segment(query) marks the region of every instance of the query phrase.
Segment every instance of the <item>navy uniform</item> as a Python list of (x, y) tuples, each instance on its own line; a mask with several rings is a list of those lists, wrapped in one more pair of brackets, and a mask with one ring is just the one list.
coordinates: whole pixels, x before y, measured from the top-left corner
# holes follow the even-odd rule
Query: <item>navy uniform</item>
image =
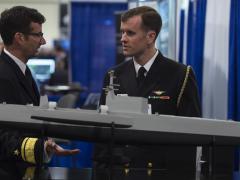
[[(25, 76), (17, 64), (3, 51), (0, 56), (0, 103), (15, 104), (23, 105), (30, 104), (37, 106), (39, 105), (40, 97), (36, 84), (34, 80), (31, 75)], [(9, 129), (0, 129), (0, 160), (17, 160), (24, 161), (35, 164), (37, 163), (41, 163), (43, 158), (43, 149), (44, 140), (37, 138), (32, 135), (28, 135), (23, 132)], [(29, 71), (28, 67), (26, 71)]]
[[(115, 94), (127, 94), (130, 96), (138, 96), (147, 98), (152, 107), (152, 113), (181, 116), (196, 117), (201, 117), (201, 111), (198, 91), (197, 84), (194, 73), (191, 67), (176, 62), (165, 57), (158, 51), (158, 54), (146, 75), (145, 80), (140, 85), (137, 81), (137, 74), (135, 70), (133, 60), (126, 61), (111, 69), (114, 71), (114, 84), (119, 84), (118, 90), (115, 90)], [(152, 166), (152, 168), (169, 169), (177, 169), (179, 168), (183, 170), (195, 169), (196, 149), (195, 147), (183, 147), (175, 146), (171, 147), (163, 146), (120, 146), (115, 149), (115, 153), (121, 151), (122, 160), (118, 161), (126, 164), (129, 159), (128, 165), (129, 167), (138, 168), (147, 168), (148, 166)], [(101, 157), (107, 154), (106, 146), (96, 145), (94, 156), (97, 161), (97, 166), (101, 167)], [(101, 106), (105, 104), (106, 96), (105, 92), (102, 91), (100, 102)], [(108, 72), (104, 80), (104, 87), (108, 86), (109, 82)]]
[[(131, 60), (123, 63), (112, 69), (116, 77), (114, 80), (114, 84), (120, 84), (119, 90), (115, 91), (115, 94), (127, 94), (130, 96), (138, 96), (147, 98), (159, 96), (159, 98), (150, 98), (148, 103), (152, 104), (152, 108), (153, 114), (155, 113), (173, 115), (181, 116), (200, 117), (201, 115), (200, 104), (197, 86), (197, 84), (192, 68), (189, 67), (166, 58), (159, 53), (151, 67), (143, 83), (138, 88), (136, 74), (133, 61)], [(100, 100), (100, 104), (105, 104), (106, 97), (104, 92), (102, 92)], [(105, 77), (104, 84), (103, 86), (106, 87), (109, 83), (109, 76), (108, 73)]]

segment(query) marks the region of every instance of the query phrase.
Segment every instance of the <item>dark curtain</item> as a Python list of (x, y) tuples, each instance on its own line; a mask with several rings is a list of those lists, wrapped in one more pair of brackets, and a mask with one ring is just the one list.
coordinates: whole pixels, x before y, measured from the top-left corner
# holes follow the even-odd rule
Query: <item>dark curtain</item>
[(187, 51), (186, 56), (187, 60), (187, 64), (192, 66), (196, 74), (196, 77), (198, 84), (199, 89), (200, 97), (202, 97), (202, 84), (203, 64), (204, 43), (205, 29), (205, 24), (206, 10), (207, 0), (195, 0), (193, 1), (189, 1), (188, 23), (187, 36)]

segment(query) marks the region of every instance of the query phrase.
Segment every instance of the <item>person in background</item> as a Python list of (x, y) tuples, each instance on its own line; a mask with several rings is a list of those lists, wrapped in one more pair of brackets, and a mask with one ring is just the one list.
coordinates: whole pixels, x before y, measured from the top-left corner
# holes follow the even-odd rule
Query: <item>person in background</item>
[(54, 51), (55, 57), (56, 66), (55, 67), (55, 71), (53, 74), (52, 73), (48, 82), (49, 85), (69, 85), (68, 66), (68, 56), (66, 51), (59, 45), (55, 45)]
[[(30, 104), (37, 106), (39, 105), (40, 97), (35, 81), (33, 79), (30, 71), (26, 64), (28, 59), (36, 55), (40, 47), (46, 43), (46, 42), (43, 36), (42, 25), (45, 21), (45, 17), (35, 9), (22, 6), (16, 6), (2, 12), (0, 19), (0, 34), (4, 44), (4, 48), (0, 56), (0, 103), (15, 104), (23, 105)], [(50, 138), (43, 139), (36, 136), (38, 135), (28, 135), (21, 132), (23, 131), (18, 131), (0, 128), (0, 160), (15, 160), (24, 161), (36, 164), (49, 161), (49, 156), (54, 153), (58, 155), (70, 155), (79, 153), (79, 149), (70, 150), (66, 150), (59, 146)]]
[[(121, 15), (121, 30), (122, 34), (121, 38), (123, 54), (128, 57), (132, 57), (131, 60), (122, 63), (110, 69), (114, 71), (114, 84), (119, 84), (118, 90), (114, 90), (115, 94), (128, 94), (128, 96), (135, 96), (148, 98), (148, 102), (152, 108), (152, 113), (180, 116), (197, 117), (201, 117), (201, 109), (197, 84), (193, 70), (190, 66), (184, 65), (163, 56), (161, 52), (155, 46), (155, 42), (161, 29), (162, 23), (161, 17), (155, 9), (145, 6), (141, 6), (129, 10)], [(145, 168), (149, 167), (159, 169), (179, 169), (184, 170), (195, 169), (196, 147), (176, 146), (171, 147), (163, 146), (123, 146), (117, 146), (114, 151), (121, 152), (121, 157), (116, 158), (115, 162), (119, 164), (126, 165), (131, 168)], [(94, 155), (97, 165), (101, 165), (101, 157), (104, 157), (108, 152), (104, 146), (96, 145)], [(106, 94), (104, 90), (101, 92), (100, 105), (105, 105), (106, 99)], [(104, 80), (104, 88), (108, 86), (109, 82), (109, 74), (107, 73)]]

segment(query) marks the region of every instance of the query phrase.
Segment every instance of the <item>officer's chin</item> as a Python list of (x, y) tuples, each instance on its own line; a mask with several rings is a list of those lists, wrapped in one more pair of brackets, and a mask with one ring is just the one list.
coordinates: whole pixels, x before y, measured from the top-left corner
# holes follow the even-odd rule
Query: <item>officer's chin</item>
[(40, 48), (38, 48), (35, 52), (34, 56), (36, 56), (40, 54)]
[(130, 57), (131, 55), (129, 52), (125, 51), (123, 51), (123, 55), (127, 57)]

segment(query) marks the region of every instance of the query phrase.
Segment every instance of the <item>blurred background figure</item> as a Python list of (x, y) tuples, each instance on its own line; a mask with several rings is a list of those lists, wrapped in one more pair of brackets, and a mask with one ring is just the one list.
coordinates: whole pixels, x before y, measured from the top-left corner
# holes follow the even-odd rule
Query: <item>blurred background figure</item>
[(50, 78), (48, 82), (48, 85), (68, 85), (69, 83), (69, 78), (68, 73), (69, 75), (68, 68), (68, 55), (66, 51), (59, 45), (56, 45), (54, 49), (55, 61), (55, 72), (51, 74)]

